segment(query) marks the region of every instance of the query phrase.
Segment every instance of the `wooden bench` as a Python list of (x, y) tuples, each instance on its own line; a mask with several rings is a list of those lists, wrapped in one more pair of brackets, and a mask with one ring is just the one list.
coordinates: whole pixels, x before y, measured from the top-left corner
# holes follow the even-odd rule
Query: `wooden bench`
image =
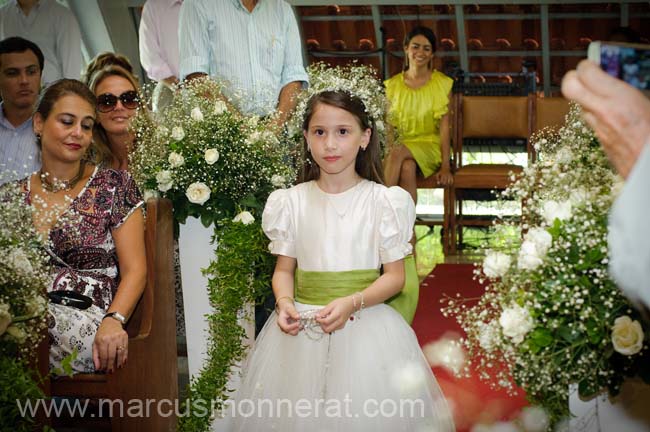
[[(178, 380), (176, 340), (175, 297), (173, 273), (173, 222), (171, 201), (164, 199), (148, 200), (145, 233), (147, 264), (147, 282), (144, 292), (127, 325), (129, 337), (129, 356), (126, 366), (111, 374), (78, 374), (71, 377), (56, 377), (45, 383), (44, 388), (47, 395), (62, 397), (122, 401), (123, 411), (120, 417), (119, 402), (115, 402), (109, 425), (103, 418), (103, 427), (97, 418), (63, 418), (39, 419), (44, 423), (59, 426), (71, 425), (88, 427), (95, 430), (159, 432), (175, 430), (178, 394)], [(47, 338), (39, 348), (39, 371), (43, 374), (48, 373), (49, 349)], [(142, 403), (144, 417), (127, 416), (128, 408)], [(148, 399), (153, 400), (148, 413), (144, 412)], [(157, 412), (158, 403), (163, 400), (171, 401), (162, 403), (161, 407), (165, 412)], [(102, 407), (108, 412), (108, 403)]]

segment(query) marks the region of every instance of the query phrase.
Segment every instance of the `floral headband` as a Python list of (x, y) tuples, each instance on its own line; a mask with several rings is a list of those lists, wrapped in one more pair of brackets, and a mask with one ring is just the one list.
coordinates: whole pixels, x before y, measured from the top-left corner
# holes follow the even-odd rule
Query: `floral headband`
[(302, 126), (308, 103), (312, 96), (327, 91), (344, 91), (361, 100), (367, 113), (375, 127), (376, 132), (380, 133), (380, 143), (384, 143), (384, 120), (387, 110), (388, 104), (382, 84), (376, 77), (376, 71), (371, 67), (354, 63), (348, 66), (331, 67), (323, 63), (315, 63), (308, 68), (309, 80), (309, 87), (300, 94), (294, 113), (288, 123), (288, 129), (291, 136), (301, 135)]

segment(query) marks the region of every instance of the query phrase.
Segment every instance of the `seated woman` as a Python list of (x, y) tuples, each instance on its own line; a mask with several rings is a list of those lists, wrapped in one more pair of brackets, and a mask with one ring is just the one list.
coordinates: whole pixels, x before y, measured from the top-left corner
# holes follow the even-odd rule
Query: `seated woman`
[(111, 168), (124, 170), (128, 170), (128, 152), (134, 143), (135, 135), (129, 129), (130, 121), (135, 115), (141, 99), (137, 79), (126, 69), (116, 64), (107, 63), (103, 68), (95, 70), (89, 78), (89, 88), (95, 95), (97, 99), (97, 119), (94, 136), (97, 153), (97, 159), (99, 163)]
[[(43, 237), (53, 266), (52, 282), (47, 292), (63, 290), (68, 292), (53, 298), (49, 305), (48, 325), (51, 345), (50, 354), (50, 367), (55, 370), (61, 367), (61, 361), (76, 350), (77, 354), (72, 364), (73, 371), (79, 373), (102, 371), (111, 372), (124, 365), (128, 357), (128, 336), (123, 327), (134, 309), (144, 289), (146, 278), (143, 211), (141, 196), (133, 180), (127, 172), (100, 168), (86, 161), (85, 156), (91, 144), (96, 115), (96, 99), (84, 84), (76, 80), (62, 79), (46, 89), (33, 116), (33, 126), (42, 155), (42, 169), (19, 183), (29, 204), (34, 207), (34, 224)], [(79, 297), (67, 305), (63, 304), (67, 297)]]
[(442, 73), (433, 69), (433, 62), (436, 45), (436, 37), (433, 31), (426, 27), (416, 27), (404, 38), (405, 64), (404, 71), (385, 81), (387, 96), (390, 102), (389, 121), (396, 130), (400, 145), (393, 148), (385, 161), (385, 178), (387, 186), (400, 186), (409, 192), (417, 204), (417, 186), (416, 177), (418, 168), (425, 178), (436, 174), (438, 184), (449, 185), (453, 182), (450, 166), (449, 118), (448, 109), (453, 80)]

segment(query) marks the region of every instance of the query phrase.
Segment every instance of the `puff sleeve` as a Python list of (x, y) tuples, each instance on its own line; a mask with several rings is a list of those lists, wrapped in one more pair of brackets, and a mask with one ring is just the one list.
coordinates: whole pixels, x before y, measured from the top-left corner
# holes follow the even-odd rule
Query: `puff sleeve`
[(273, 255), (281, 255), (296, 258), (295, 236), (288, 190), (281, 189), (273, 192), (268, 199), (262, 217), (262, 227), (266, 235), (270, 239), (269, 250)]
[(412, 247), (410, 240), (413, 234), (413, 228), (415, 220), (415, 206), (411, 197), (408, 192), (399, 187), (389, 187), (384, 192), (383, 201), (380, 207), (381, 215), (379, 230), (379, 248), (380, 260), (382, 264), (393, 262), (404, 258), (412, 252)]

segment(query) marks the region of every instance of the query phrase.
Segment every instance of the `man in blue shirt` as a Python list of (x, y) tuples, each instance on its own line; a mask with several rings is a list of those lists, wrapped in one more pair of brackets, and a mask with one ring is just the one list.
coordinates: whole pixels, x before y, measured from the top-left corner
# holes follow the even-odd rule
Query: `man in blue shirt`
[(0, 106), (0, 172), (0, 182), (4, 183), (8, 181), (22, 178), (40, 168), (40, 153), (32, 127), (32, 117), (39, 94), (41, 76), (44, 64), (44, 55), (37, 45), (25, 39), (18, 37), (11, 37), (0, 41), (0, 95), (2, 99)]
[(263, 116), (279, 111), (278, 125), (282, 125), (295, 106), (295, 96), (308, 79), (303, 63), (301, 45), (297, 22), (292, 8), (283, 0), (185, 0), (181, 8), (179, 30), (180, 71), (181, 79), (197, 77), (207, 75), (220, 79), (228, 83), (227, 96), (234, 98), (242, 111)]

